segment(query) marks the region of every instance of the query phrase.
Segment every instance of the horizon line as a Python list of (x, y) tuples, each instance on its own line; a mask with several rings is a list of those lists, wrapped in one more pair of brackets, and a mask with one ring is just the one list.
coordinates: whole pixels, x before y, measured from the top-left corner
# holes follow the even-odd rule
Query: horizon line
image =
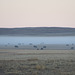
[(0, 27), (1, 28), (11, 28), (9, 29), (16, 28), (44, 28), (42, 27), (46, 28), (50, 27), (49, 28), (51, 27), (52, 28), (75, 28), (75, 27), (65, 27), (61, 26), (63, 27), (59, 26), (60, 27), (54, 26), (33, 26), (35, 27), (31, 26), (33, 27), (29, 26), (31, 27), (27, 26), (29, 27)]

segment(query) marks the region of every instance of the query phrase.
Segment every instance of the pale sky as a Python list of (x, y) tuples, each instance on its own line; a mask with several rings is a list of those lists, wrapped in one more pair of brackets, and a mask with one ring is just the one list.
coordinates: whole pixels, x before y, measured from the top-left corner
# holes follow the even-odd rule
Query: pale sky
[(6, 28), (4, 27), (10, 27), (8, 28), (13, 27), (38, 27), (42, 26), (46, 27), (44, 26), (53, 27), (74, 27), (75, 29), (75, 0), (0, 0), (0, 25), (1, 29), (2, 27)]

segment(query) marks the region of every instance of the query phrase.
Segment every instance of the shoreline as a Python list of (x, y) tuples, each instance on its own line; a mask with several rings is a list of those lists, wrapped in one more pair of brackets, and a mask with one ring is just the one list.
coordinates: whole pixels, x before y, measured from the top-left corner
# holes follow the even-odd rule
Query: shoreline
[(8, 49), (12, 50), (16, 49), (21, 50), (19, 49), (28, 50), (75, 50), (75, 44), (36, 44), (22, 45), (13, 45), (9, 44), (11, 45), (0, 45), (0, 49)]
[(33, 34), (25, 35), (27, 34), (23, 35), (18, 35), (16, 34), (12, 35), (14, 34), (10, 35), (12, 34), (8, 35), (7, 34), (5, 35), (0, 35), (1, 36), (10, 36), (17, 37), (21, 37), (19, 36), (23, 37), (30, 36), (35, 37), (39, 36), (37, 37), (49, 37), (53, 36), (51, 37), (56, 36), (75, 36), (75, 33), (73, 32), (71, 33), (52, 33), (48, 34), (50, 33), (46, 34), (48, 33), (44, 34), (40, 34), (42, 35), (37, 34)]

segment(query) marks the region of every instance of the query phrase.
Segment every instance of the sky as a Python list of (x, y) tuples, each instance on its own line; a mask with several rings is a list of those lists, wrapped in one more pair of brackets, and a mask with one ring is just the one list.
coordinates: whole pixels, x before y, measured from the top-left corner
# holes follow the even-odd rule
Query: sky
[(75, 0), (0, 0), (0, 28), (7, 28), (22, 27), (71, 27), (75, 28)]

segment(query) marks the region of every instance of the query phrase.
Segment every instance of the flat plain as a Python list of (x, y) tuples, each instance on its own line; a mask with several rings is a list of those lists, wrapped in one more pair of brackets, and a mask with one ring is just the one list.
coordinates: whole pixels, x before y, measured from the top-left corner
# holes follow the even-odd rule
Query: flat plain
[(0, 75), (75, 75), (75, 50), (16, 50), (0, 49)]

